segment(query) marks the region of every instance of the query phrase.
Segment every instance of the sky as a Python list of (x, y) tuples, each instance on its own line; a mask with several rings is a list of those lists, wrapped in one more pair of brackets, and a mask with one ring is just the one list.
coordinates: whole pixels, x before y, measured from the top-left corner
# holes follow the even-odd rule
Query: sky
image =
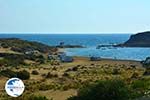
[(133, 33), (145, 31), (149, 31), (150, 29), (150, 0), (0, 0), (0, 33)]

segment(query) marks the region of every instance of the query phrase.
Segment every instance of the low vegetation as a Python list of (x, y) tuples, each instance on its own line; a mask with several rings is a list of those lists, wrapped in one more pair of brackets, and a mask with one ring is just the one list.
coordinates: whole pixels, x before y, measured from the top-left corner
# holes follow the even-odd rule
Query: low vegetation
[(17, 73), (9, 69), (4, 70), (0, 71), (0, 76), (4, 76), (10, 78), (18, 76), (17, 75)]
[(45, 63), (46, 60), (43, 55), (38, 55), (30, 54), (32, 55), (18, 54), (14, 54), (4, 53), (0, 53), (0, 57), (3, 57), (3, 59), (0, 59), (0, 66), (4, 66), (8, 67), (9, 66), (16, 67), (20, 65), (25, 65), (23, 66), (30, 65), (24, 61), (27, 60), (37, 63), (35, 64), (40, 64)]
[(37, 70), (33, 70), (32, 73), (34, 75), (39, 75), (39, 72)]
[(10, 54), (4, 53), (0, 53), (0, 57), (3, 57), (3, 59), (0, 59), (0, 66), (13, 66), (13, 67), (21, 65), (25, 65), (24, 61), (25, 57), (24, 55), (16, 54)]
[(67, 100), (125, 100), (129, 99), (129, 91), (124, 82), (123, 81), (113, 80), (113, 81), (111, 80), (109, 81), (99, 81), (91, 85), (86, 86), (81, 89), (78, 91), (78, 95), (70, 98)]
[(119, 80), (108, 80), (104, 81), (98, 81), (92, 84), (89, 84), (81, 88), (78, 92), (77, 96), (74, 96), (67, 99), (70, 100), (134, 100), (139, 97), (144, 96), (148, 96), (146, 97), (150, 96), (150, 90), (149, 92), (150, 84), (150, 80), (137, 80), (135, 81), (131, 84), (127, 84), (123, 81)]
[(23, 80), (28, 80), (30, 77), (30, 73), (28, 71), (25, 70), (17, 72), (17, 77)]
[[(24, 65), (24, 66), (36, 64), (42, 64), (46, 62), (47, 60), (48, 54), (51, 53), (49, 54), (55, 53), (57, 52), (57, 48), (55, 47), (49, 46), (41, 43), (28, 41), (19, 39), (17, 38), (9, 38), (3, 39), (4, 38), (0, 39), (0, 50), (4, 51), (2, 52), (0, 52), (0, 66), (7, 66), (5, 67), (11, 66), (16, 67), (20, 65)], [(5, 51), (9, 51), (10, 52), (5, 52)]]
[(0, 43), (3, 48), (11, 48), (11, 50), (18, 52), (22, 52), (23, 53), (27, 51), (36, 50), (43, 53), (55, 51), (58, 50), (54, 47), (48, 46), (44, 44), (36, 42), (31, 42), (24, 40), (23, 40), (16, 38), (8, 38), (4, 39), (0, 39)]
[[(39, 95), (35, 95), (31, 93), (30, 94), (28, 93), (25, 94), (19, 97), (15, 98), (7, 98), (6, 96), (7, 100), (50, 100), (44, 96)], [(51, 100), (52, 100), (52, 99), (51, 98)]]
[(8, 69), (4, 70), (3, 69), (0, 73), (1, 76), (4, 76), (10, 78), (17, 77), (23, 80), (28, 80), (30, 77), (30, 73), (28, 71), (24, 70), (16, 72)]

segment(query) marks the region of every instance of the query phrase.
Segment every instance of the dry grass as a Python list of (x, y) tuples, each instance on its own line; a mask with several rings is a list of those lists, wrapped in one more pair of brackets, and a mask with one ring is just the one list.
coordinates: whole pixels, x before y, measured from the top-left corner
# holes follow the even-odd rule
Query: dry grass
[(8, 53), (17, 54), (21, 54), (21, 53), (13, 51), (9, 48), (1, 48), (0, 46), (0, 53)]
[[(62, 63), (59, 65), (50, 65), (49, 63), (37, 66), (35, 66), (25, 67), (21, 66), (16, 69), (17, 68), (11, 68), (11, 70), (17, 71), (24, 70), (24, 69), (31, 73), (32, 73), (33, 70), (37, 70), (39, 73), (38, 75), (34, 75), (30, 74), (31, 76), (29, 80), (24, 81), (24, 82), (26, 86), (26, 91), (29, 91), (37, 95), (40, 95), (38, 94), (45, 96), (50, 99), (53, 98), (53, 100), (65, 100), (69, 97), (76, 94), (77, 89), (83, 84), (91, 82), (98, 80), (104, 80), (116, 78), (120, 78), (130, 82), (134, 77), (132, 77), (135, 72), (138, 76), (135, 78), (141, 78), (144, 72), (144, 69), (140, 63), (141, 62), (131, 61), (127, 61), (129, 60), (124, 61), (122, 60), (118, 60), (104, 59), (100, 61), (89, 61), (89, 59), (88, 58), (80, 57), (74, 57), (74, 62), (70, 63)], [(3, 89), (4, 87), (5, 81), (6, 83), (7, 78), (3, 77), (0, 77), (1, 81), (0, 82), (0, 89)], [(44, 77), (49, 73), (57, 75), (57, 78), (56, 76), (49, 78)], [(118, 73), (114, 73), (114, 69), (118, 71)], [(48, 90), (44, 90), (45, 89), (44, 86), (48, 86), (45, 88)], [(39, 88), (43, 89), (43, 90), (39, 90)]]

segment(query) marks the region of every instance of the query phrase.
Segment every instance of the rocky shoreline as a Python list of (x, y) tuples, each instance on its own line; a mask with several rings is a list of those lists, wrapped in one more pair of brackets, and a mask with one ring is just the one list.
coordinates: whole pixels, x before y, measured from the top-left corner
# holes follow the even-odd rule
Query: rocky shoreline
[(150, 47), (150, 31), (145, 31), (147, 32), (143, 32), (132, 35), (130, 37), (126, 42), (119, 44), (113, 44), (99, 45), (97, 47), (98, 49), (102, 47)]

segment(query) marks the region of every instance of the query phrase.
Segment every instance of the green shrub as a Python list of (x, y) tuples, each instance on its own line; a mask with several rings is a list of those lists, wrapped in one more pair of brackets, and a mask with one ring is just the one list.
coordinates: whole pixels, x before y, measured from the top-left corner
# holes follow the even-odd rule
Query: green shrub
[(121, 74), (120, 73), (119, 69), (115, 68), (112, 70), (112, 74), (115, 75)]
[(38, 62), (40, 64), (45, 63), (45, 59), (46, 60), (43, 55), (29, 54), (31, 55), (25, 55), (25, 58), (31, 60)]
[(109, 80), (107, 81), (99, 81), (94, 84), (87, 86), (86, 86), (82, 88), (78, 91), (78, 95), (74, 97), (69, 98), (68, 100), (128, 100), (129, 96), (129, 94), (128, 96), (129, 92), (128, 89), (123, 81), (117, 80)]
[(146, 69), (143, 75), (150, 75), (150, 68), (146, 68)]
[(0, 55), (5, 59), (1, 59), (0, 61), (0, 65), (8, 66), (12, 66), (15, 67), (19, 65), (25, 65), (24, 60), (25, 59), (23, 55), (17, 54), (10, 54), (4, 53), (0, 53)]
[(139, 73), (135, 72), (131, 75), (132, 80), (133, 79), (138, 79), (139, 77)]
[(6, 43), (2, 43), (1, 46), (4, 48), (8, 48), (9, 47)]
[(59, 76), (57, 74), (53, 74), (49, 72), (48, 72), (46, 76), (46, 78), (55, 78)]
[(148, 96), (150, 94), (148, 92), (150, 88), (150, 80), (148, 79), (143, 79), (141, 80), (137, 80), (133, 81), (130, 85), (130, 98), (133, 99), (145, 96)]
[(36, 70), (33, 70), (32, 73), (34, 75), (38, 75), (40, 73)]
[(17, 75), (17, 73), (9, 69), (5, 69), (7, 70), (2, 70), (0, 73), (0, 75), (10, 78), (18, 76)]
[(145, 95), (143, 94), (147, 91), (149, 91), (150, 87), (150, 79), (141, 79), (143, 80), (138, 80), (134, 81), (131, 85), (131, 88), (138, 93), (140, 94), (138, 95)]
[(49, 100), (44, 96), (38, 96), (32, 95), (27, 99), (30, 100)]
[(25, 70), (17, 72), (13, 71), (9, 69), (5, 69), (7, 70), (2, 70), (0, 73), (0, 75), (10, 78), (17, 77), (23, 80), (26, 80), (30, 78), (30, 73), (29, 72)]
[(36, 62), (40, 62), (38, 63), (41, 64), (45, 63), (45, 59), (43, 55), (40, 55), (35, 58), (37, 58)]
[(66, 72), (61, 76), (67, 77), (71, 76)]
[(23, 80), (26, 80), (30, 78), (30, 73), (28, 71), (24, 70), (23, 71), (19, 71), (17, 74), (17, 77)]
[(55, 88), (55, 85), (51, 84), (46, 84), (42, 83), (44, 84), (40, 84), (38, 88), (39, 90), (43, 91), (50, 90)]
[(50, 100), (44, 96), (39, 95), (29, 94), (25, 93), (25, 94), (19, 97), (15, 98), (10, 98), (12, 99), (8, 98), (5, 100)]
[(64, 83), (66, 84), (62, 85), (61, 90), (65, 91), (71, 89), (79, 89), (81, 86), (81, 84), (74, 82), (70, 83)]

